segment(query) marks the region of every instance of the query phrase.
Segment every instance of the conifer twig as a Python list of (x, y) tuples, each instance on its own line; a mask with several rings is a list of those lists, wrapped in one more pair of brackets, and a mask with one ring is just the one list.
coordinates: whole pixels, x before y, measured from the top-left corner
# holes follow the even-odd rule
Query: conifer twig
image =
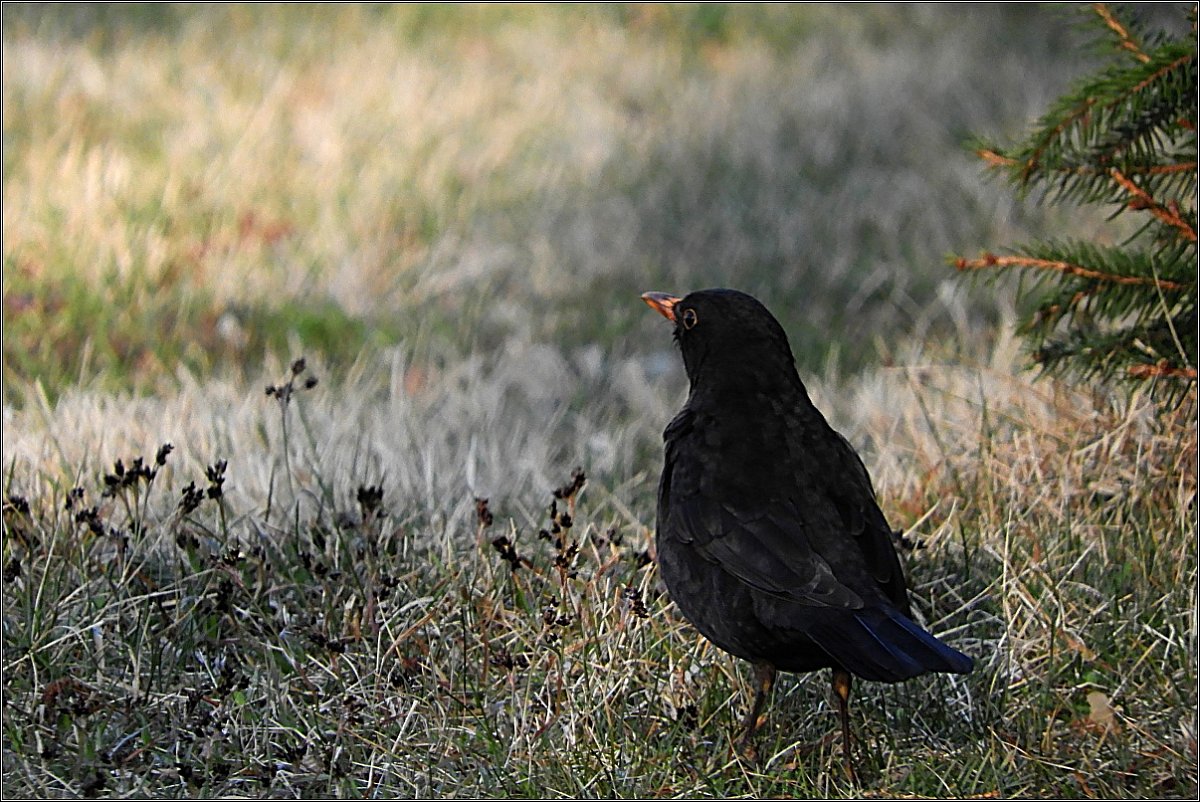
[[(1043, 133), (1034, 146), (1023, 167), (1021, 183), (1027, 183), (1035, 171), (1041, 166), (1042, 156), (1054, 140), (1068, 130), (1079, 121), (1086, 118), (1101, 98), (1094, 96), (1082, 98), (1077, 107), (1064, 117), (1055, 125)], [(1187, 54), (1162, 67), (1138, 83), (1101, 106), (1104, 110), (1114, 108), (1125, 102), (1131, 97), (1138, 94), (1166, 74), (1193, 60), (1194, 54)], [(1188, 127), (1185, 120), (1179, 124)]]
[(1185, 290), (1184, 285), (1167, 280), (1133, 276), (1121, 276), (1103, 272), (1067, 262), (1019, 256), (999, 256), (985, 252), (979, 259), (969, 259), (959, 258), (954, 261), (954, 266), (961, 271), (984, 269), (992, 267), (1030, 267), (1061, 272), (1072, 275), (1120, 284), (1156, 286), (1163, 290)]
[(1193, 60), (1194, 54), (1186, 54), (1178, 58), (1172, 62), (1160, 68), (1137, 84), (1132, 87), (1131, 91), (1121, 98), (1117, 102), (1124, 100), (1124, 97), (1138, 93), (1155, 82), (1161, 76), (1170, 72)]
[[(1190, 161), (1171, 164), (1141, 165), (1126, 166), (1126, 172), (1135, 175), (1167, 175), (1171, 174), (1197, 171), (1197, 161)], [(1016, 159), (986, 148), (976, 149), (976, 155), (990, 167), (1000, 168), (1017, 166), (1020, 162)], [(1086, 175), (1108, 174), (1110, 170), (1084, 165), (1057, 168), (1056, 172), (1067, 174)]]
[(1170, 366), (1165, 360), (1156, 364), (1144, 364), (1129, 366), (1128, 371), (1129, 375), (1136, 378), (1148, 378), (1159, 377), (1174, 378), (1197, 379), (1197, 372), (1195, 368), (1179, 368)]
[(1011, 167), (1019, 164), (1018, 160), (1003, 155), (989, 149), (980, 149), (976, 151), (978, 156), (990, 166), (995, 167)]
[(1193, 242), (1197, 241), (1197, 235), (1193, 229), (1179, 214), (1177, 210), (1166, 207), (1156, 201), (1144, 190), (1139, 187), (1116, 168), (1112, 168), (1110, 173), (1115, 182), (1128, 192), (1134, 198), (1128, 203), (1130, 209), (1139, 209), (1148, 211), (1158, 219), (1178, 229), (1184, 238)]
[(998, 171), (1022, 193), (1039, 187), (1050, 202), (1072, 201), (1107, 205), (1114, 216), (1145, 211), (1137, 230), (1121, 243), (1046, 242), (1012, 250), (1005, 257), (984, 251), (976, 258), (950, 258), (957, 271), (1005, 270), (1037, 277), (1038, 305), (1021, 316), (1031, 358), (1050, 373), (1142, 380), (1168, 377), (1176, 381), (1151, 382), (1151, 393), (1162, 398), (1176, 398), (1196, 383), (1195, 328), (1196, 283), (1186, 267), (1195, 261), (1198, 227), (1195, 216), (1195, 83), (1198, 58), (1194, 4), (1188, 16), (1193, 38), (1148, 34), (1135, 17), (1105, 2), (1088, 5), (1087, 14), (1108, 45), (1108, 65), (1058, 99), (1021, 144), (1002, 148), (979, 142), (973, 149), (989, 171)]
[(1174, 164), (1160, 165), (1154, 165), (1143, 167), (1138, 167), (1134, 169), (1127, 168), (1127, 172), (1133, 172), (1137, 174), (1154, 175), (1162, 175), (1183, 172), (1195, 172), (1197, 169), (1197, 161), (1191, 161)]
[(1085, 118), (1098, 100), (1094, 97), (1089, 97), (1082, 100), (1079, 106), (1040, 137), (1029, 157), (1025, 162), (1022, 172), (1022, 183), (1028, 183), (1030, 178), (1041, 162), (1042, 154), (1049, 148), (1052, 141), (1065, 131), (1078, 120)]
[(1116, 19), (1107, 3), (1094, 3), (1092, 8), (1104, 21), (1109, 28), (1114, 31), (1120, 40), (1120, 47), (1129, 51), (1139, 60), (1144, 63), (1150, 61), (1150, 57), (1135, 43), (1128, 30)]

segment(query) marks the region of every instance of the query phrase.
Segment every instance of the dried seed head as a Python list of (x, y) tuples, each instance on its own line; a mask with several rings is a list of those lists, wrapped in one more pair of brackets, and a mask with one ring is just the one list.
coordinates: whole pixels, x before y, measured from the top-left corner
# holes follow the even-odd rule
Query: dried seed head
[(210, 482), (214, 482), (219, 483), (224, 481), (224, 473), (227, 467), (227, 460), (220, 460), (213, 465), (206, 468), (206, 476)]
[(481, 528), (486, 528), (491, 526), (494, 520), (494, 516), (489, 509), (489, 498), (475, 498), (475, 506), (478, 522)]
[(3, 580), (5, 584), (10, 583), (21, 577), (22, 572), (22, 568), (20, 560), (14, 556), (5, 565), (3, 569)]
[[(3, 503), (3, 510), (4, 514), (15, 513), (28, 516), (30, 509), (28, 502), (23, 496), (16, 495), (5, 496)], [(70, 493), (67, 498), (70, 499)]]
[(571, 499), (586, 483), (586, 476), (582, 468), (576, 468), (572, 473), (569, 482), (553, 491), (554, 497), (558, 499)]
[(370, 513), (375, 511), (381, 506), (383, 495), (383, 491), (382, 486), (359, 486), (357, 490), (356, 497), (362, 511), (364, 518)]
[(515, 550), (515, 544), (512, 543), (507, 536), (499, 536), (492, 541), (492, 545), (499, 553), (502, 559), (508, 562), (514, 571), (521, 567), (522, 559)]
[(97, 536), (102, 536), (105, 534), (102, 520), (97, 505), (92, 507), (78, 511), (75, 516), (74, 520), (78, 523), (84, 523), (93, 534)]
[(227, 467), (227, 460), (221, 460), (213, 465), (207, 467), (205, 473), (210, 484), (206, 491), (207, 498), (215, 499), (220, 499), (223, 495), (223, 484), (225, 480), (225, 471)]
[(489, 659), (489, 663), (494, 666), (501, 667), (510, 671), (516, 668), (526, 668), (528, 665), (528, 660), (522, 655), (513, 656), (502, 646), (493, 648)]
[(199, 507), (205, 498), (205, 494), (195, 488), (194, 482), (190, 482), (182, 489), (182, 497), (178, 505), (178, 507), (184, 515), (189, 514)]
[(636, 617), (645, 619), (649, 617), (649, 612), (643, 601), (641, 591), (635, 587), (628, 584), (622, 592), (622, 597)]
[(84, 489), (81, 487), (73, 487), (67, 494), (64, 505), (64, 509), (68, 511), (72, 510), (76, 504), (83, 500), (85, 493)]
[(573, 541), (565, 543), (561, 540), (555, 542), (559, 552), (555, 557), (553, 561), (556, 568), (565, 573), (568, 578), (575, 578), (578, 574), (574, 567), (575, 562), (579, 552), (579, 548), (577, 543)]

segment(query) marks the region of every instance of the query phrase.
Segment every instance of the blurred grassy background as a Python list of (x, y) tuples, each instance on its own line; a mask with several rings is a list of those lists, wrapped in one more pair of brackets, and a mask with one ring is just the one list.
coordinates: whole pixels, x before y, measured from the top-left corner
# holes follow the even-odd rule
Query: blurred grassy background
[(494, 351), (514, 341), (603, 349), (616, 357), (664, 349), (658, 326), (636, 298), (643, 290), (734, 286), (761, 295), (784, 321), (804, 368), (822, 368), (831, 352), (849, 370), (879, 358), (879, 344), (965, 333), (961, 324), (994, 321), (998, 304), (990, 291), (964, 295), (942, 258), (1055, 226), (1061, 219), (1027, 215), (961, 146), (969, 132), (1018, 133), (1085, 65), (1070, 13), (1031, 6), (441, 5), (196, 6), (161, 4), (6, 4), (4, 32), (4, 371), (6, 403), (20, 404), (32, 381), (54, 398), (66, 385), (163, 390), (182, 366), (202, 376), (260, 369), (264, 352), (322, 354), (335, 369), (366, 349), (405, 341), (435, 361)]

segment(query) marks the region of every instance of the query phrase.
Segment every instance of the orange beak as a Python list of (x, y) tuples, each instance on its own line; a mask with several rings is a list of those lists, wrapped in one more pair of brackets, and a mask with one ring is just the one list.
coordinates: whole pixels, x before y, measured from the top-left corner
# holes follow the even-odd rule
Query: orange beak
[(658, 292), (646, 292), (640, 296), (648, 305), (657, 311), (669, 320), (675, 322), (674, 307), (681, 299), (666, 293)]

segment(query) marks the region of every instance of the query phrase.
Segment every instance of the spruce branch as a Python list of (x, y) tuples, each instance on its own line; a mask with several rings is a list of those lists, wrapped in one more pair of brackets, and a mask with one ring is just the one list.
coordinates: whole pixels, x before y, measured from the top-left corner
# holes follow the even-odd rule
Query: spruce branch
[(1195, 53), (1188, 53), (1179, 56), (1169, 63), (1164, 65), (1133, 86), (1128, 95), (1135, 95), (1143, 91), (1165, 76), (1178, 70), (1195, 61)]
[(1198, 377), (1196, 369), (1191, 367), (1183, 368), (1172, 367), (1165, 359), (1158, 363), (1152, 364), (1133, 365), (1128, 368), (1128, 374), (1134, 378), (1145, 379), (1161, 377), (1168, 378), (1178, 378), (1194, 380)]
[(977, 259), (956, 258), (952, 263), (960, 271), (980, 270), (995, 267), (1002, 268), (1013, 267), (1034, 268), (1062, 273), (1080, 277), (1119, 284), (1155, 286), (1165, 291), (1180, 291), (1188, 288), (1184, 285), (1176, 282), (1148, 277), (1112, 274), (1063, 261), (1023, 256), (999, 256), (986, 252)]
[[(1110, 67), (1060, 100), (1037, 124), (1038, 132), (1023, 149), (1010, 153), (996, 147), (976, 146), (976, 151), (988, 166), (1010, 169), (1016, 184), (1024, 188), (1056, 172), (1088, 176), (1090, 172), (1076, 170), (1080, 165), (1155, 167), (1154, 157), (1162, 151), (1162, 141), (1175, 141), (1181, 132), (1194, 134), (1196, 70), (1195, 49), (1169, 43), (1157, 49), (1149, 61), (1132, 66)], [(1195, 153), (1194, 135), (1180, 144), (1186, 153)]]
[(1127, 28), (1118, 21), (1107, 3), (1093, 3), (1092, 8), (1116, 35), (1119, 41), (1119, 47), (1129, 51), (1139, 60), (1146, 63), (1151, 59), (1134, 41)]
[(1188, 241), (1195, 242), (1197, 238), (1195, 230), (1181, 217), (1177, 202), (1171, 201), (1169, 207), (1156, 202), (1150, 195), (1135, 184), (1117, 169), (1112, 167), (1111, 173), (1113, 180), (1134, 197), (1128, 203), (1128, 208), (1136, 210), (1146, 210), (1163, 222), (1178, 229), (1181, 235)]
[(988, 251), (975, 259), (951, 258), (956, 270), (994, 276), (1015, 273), (1021, 277), (1018, 292), (1030, 301), (1019, 330), (1034, 361), (1045, 374), (1073, 374), (1084, 378), (1150, 380), (1153, 394), (1164, 399), (1177, 399), (1195, 387), (1197, 356), (1197, 245), (1196, 190), (1197, 49), (1194, 6), (1189, 16), (1193, 38), (1146, 35), (1108, 4), (1096, 3), (1091, 8), (1105, 35), (1117, 37), (1110, 62), (1055, 102), (1023, 143), (1009, 149), (978, 142), (971, 147), (987, 168), (1000, 171), (1021, 194), (1039, 188), (1043, 201), (1107, 204), (1113, 215), (1132, 214), (1141, 222), (1132, 233), (1114, 232), (1112, 246), (1072, 240), (1028, 243), (1002, 257)]
[(1055, 142), (1078, 121), (1083, 120), (1096, 103), (1098, 99), (1094, 97), (1086, 97), (1050, 128), (1045, 131), (1024, 159), (1019, 160), (1022, 166), (1019, 176), (1019, 183), (1024, 186), (1029, 184), (1040, 171), (1046, 155)]
[(1191, 161), (1173, 164), (1155, 165), (1142, 168), (1134, 168), (1132, 172), (1150, 175), (1165, 175), (1179, 173), (1195, 173), (1197, 169), (1197, 161)]
[(987, 148), (978, 148), (975, 152), (989, 167), (998, 168), (1010, 168), (1018, 166), (1020, 162), (1014, 158), (999, 153), (994, 150)]
[[(1193, 160), (1162, 164), (1130, 164), (1125, 166), (1124, 172), (1133, 175), (1162, 176), (1195, 173), (1197, 169), (1197, 162)], [(1002, 154), (988, 147), (977, 147), (974, 153), (990, 168), (1012, 168), (1022, 164), (1017, 159)], [(1061, 175), (1098, 176), (1111, 174), (1109, 169), (1082, 164), (1075, 165), (1065, 164), (1054, 168), (1055, 172)]]

